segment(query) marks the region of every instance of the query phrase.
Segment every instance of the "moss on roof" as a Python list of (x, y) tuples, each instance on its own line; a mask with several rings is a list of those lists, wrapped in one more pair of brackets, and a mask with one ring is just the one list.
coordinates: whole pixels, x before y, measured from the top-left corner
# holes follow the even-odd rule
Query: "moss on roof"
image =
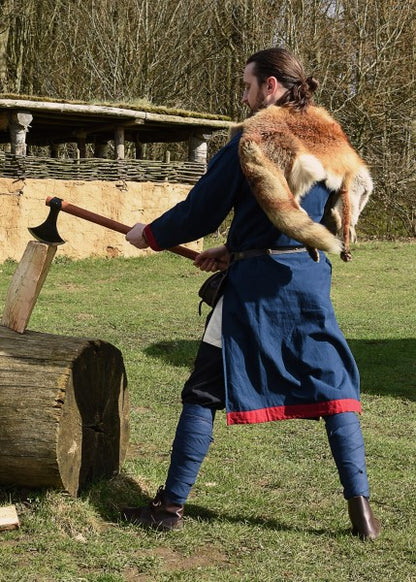
[(157, 106), (144, 99), (138, 99), (127, 103), (123, 102), (89, 101), (74, 100), (45, 97), (29, 95), (0, 93), (0, 99), (27, 100), (40, 102), (57, 103), (63, 103), (89, 106), (90, 105), (110, 107), (142, 111), (176, 116), (198, 118), (227, 121), (232, 121), (228, 116), (218, 115), (208, 113), (191, 111), (177, 108), (171, 108), (163, 106)]

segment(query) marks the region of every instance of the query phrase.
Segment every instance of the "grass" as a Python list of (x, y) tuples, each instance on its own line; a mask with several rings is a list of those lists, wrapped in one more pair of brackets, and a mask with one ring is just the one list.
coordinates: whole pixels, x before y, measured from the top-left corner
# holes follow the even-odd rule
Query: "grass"
[[(373, 508), (384, 524), (383, 536), (374, 543), (362, 543), (350, 535), (346, 506), (321, 423), (300, 421), (226, 428), (224, 412), (218, 413), (214, 441), (187, 506), (185, 527), (182, 532), (163, 533), (141, 530), (118, 521), (118, 506), (145, 502), (163, 482), (169, 462), (170, 448), (180, 408), (179, 393), (188, 375), (204, 325), (198, 314), (197, 290), (205, 277), (185, 259), (165, 253), (145, 258), (77, 261), (56, 258), (30, 321), (30, 329), (56, 334), (94, 337), (111, 342), (122, 350), (129, 381), (132, 432), (129, 451), (122, 473), (114, 479), (94, 484), (75, 499), (59, 491), (0, 488), (0, 505), (15, 503), (22, 523), (18, 531), (0, 533), (0, 582), (231, 581), (416, 582), (416, 374), (415, 243), (371, 242), (356, 247), (353, 262), (347, 265), (334, 257), (333, 299), (340, 323), (358, 362), (362, 376), (363, 426), (366, 443)], [(8, 262), (0, 266), (0, 307), (16, 265)]]

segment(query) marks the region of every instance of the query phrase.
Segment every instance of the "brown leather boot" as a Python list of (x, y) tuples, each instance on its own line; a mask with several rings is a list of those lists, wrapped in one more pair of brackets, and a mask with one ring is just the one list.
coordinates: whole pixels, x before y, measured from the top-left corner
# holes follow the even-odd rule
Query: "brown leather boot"
[(147, 506), (138, 508), (134, 507), (127, 507), (122, 511), (122, 515), (125, 520), (134, 524), (166, 531), (179, 529), (184, 525), (182, 521), (184, 506), (174, 504), (167, 499), (166, 494), (162, 486), (160, 486), (154, 499)]
[(363, 496), (357, 496), (348, 500), (348, 509), (349, 515), (353, 528), (352, 533), (364, 540), (368, 539), (373, 540), (379, 536), (381, 531), (381, 524), (374, 516), (367, 498)]

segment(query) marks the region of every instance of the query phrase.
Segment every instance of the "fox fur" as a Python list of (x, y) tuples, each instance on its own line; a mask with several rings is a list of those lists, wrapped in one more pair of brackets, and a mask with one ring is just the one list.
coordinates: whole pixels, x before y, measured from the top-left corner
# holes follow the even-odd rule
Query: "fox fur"
[[(239, 145), (239, 156), (242, 169), (258, 202), (270, 220), (280, 231), (304, 244), (315, 261), (319, 260), (317, 249), (341, 254), (341, 258), (346, 261), (351, 260), (350, 243), (355, 241), (355, 227), (360, 214), (368, 200), (373, 188), (372, 180), (367, 166), (350, 144), (340, 126), (323, 107), (310, 106), (303, 112), (294, 111), (289, 107), (270, 106), (263, 109), (237, 127), (242, 133)], [(324, 225), (313, 222), (300, 205), (301, 198), (318, 182), (323, 182), (332, 193), (325, 212)]]

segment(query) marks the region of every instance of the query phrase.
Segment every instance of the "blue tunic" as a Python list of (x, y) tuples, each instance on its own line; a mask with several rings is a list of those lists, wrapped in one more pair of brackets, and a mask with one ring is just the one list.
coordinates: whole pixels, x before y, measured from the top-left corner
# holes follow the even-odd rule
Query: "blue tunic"
[[(236, 261), (231, 264), (224, 294), (222, 328), (227, 420), (228, 424), (254, 423), (291, 418), (313, 418), (348, 411), (361, 411), (359, 391), (359, 374), (353, 357), (336, 320), (330, 298), (331, 264), (322, 251), (319, 263), (315, 263), (306, 252), (279, 255), (264, 255)], [(152, 248), (157, 250), (192, 241), (215, 231), (233, 209), (234, 214), (227, 241), (227, 247), (232, 252), (243, 250), (298, 246), (298, 242), (289, 238), (274, 227), (256, 201), (242, 172), (238, 156), (238, 134), (210, 162), (207, 172), (193, 188), (186, 199), (152, 222), (146, 231)], [(321, 222), (325, 204), (330, 193), (322, 184), (316, 184), (303, 199), (301, 204), (314, 221)]]

